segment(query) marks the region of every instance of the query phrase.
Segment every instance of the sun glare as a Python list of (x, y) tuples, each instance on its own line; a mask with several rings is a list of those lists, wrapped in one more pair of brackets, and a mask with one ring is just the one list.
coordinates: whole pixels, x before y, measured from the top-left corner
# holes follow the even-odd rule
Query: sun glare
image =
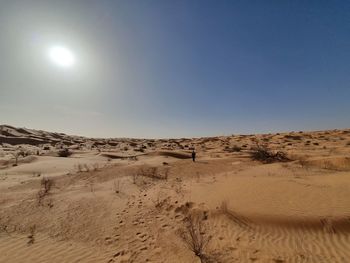
[(54, 46), (50, 48), (48, 53), (49, 55), (49, 57), (53, 63), (61, 67), (69, 67), (73, 66), (75, 62), (75, 58), (72, 52), (68, 49), (62, 46)]

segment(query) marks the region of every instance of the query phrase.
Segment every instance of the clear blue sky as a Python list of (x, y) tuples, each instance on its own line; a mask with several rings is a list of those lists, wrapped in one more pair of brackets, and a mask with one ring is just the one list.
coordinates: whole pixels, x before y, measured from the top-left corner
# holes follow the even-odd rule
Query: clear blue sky
[[(92, 136), (107, 137), (172, 137), (217, 135), (237, 133), (254, 133), (296, 130), (308, 130), (350, 127), (350, 1), (248, 1), (161, 0), (87, 1), (56, 1), (6, 0), (0, 2), (0, 32), (2, 40), (0, 44), (0, 123)], [(76, 59), (76, 64), (68, 69), (59, 68), (47, 59), (47, 50), (53, 45), (63, 45), (72, 51)]]

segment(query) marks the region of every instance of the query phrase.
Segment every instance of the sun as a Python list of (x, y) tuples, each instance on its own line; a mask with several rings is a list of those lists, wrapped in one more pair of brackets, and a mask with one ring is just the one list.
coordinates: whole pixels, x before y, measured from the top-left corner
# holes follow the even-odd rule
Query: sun
[(53, 46), (49, 48), (48, 53), (49, 57), (54, 64), (61, 67), (67, 68), (73, 66), (75, 62), (75, 58), (73, 53), (67, 48), (63, 46)]

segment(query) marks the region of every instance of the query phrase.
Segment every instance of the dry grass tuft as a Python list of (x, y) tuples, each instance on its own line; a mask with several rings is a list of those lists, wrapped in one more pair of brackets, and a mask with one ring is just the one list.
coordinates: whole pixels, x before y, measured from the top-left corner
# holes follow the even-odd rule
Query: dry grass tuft
[(167, 167), (164, 169), (158, 169), (158, 167), (143, 167), (142, 169), (141, 167), (138, 173), (140, 176), (147, 177), (152, 179), (163, 180), (167, 180), (168, 178), (169, 172), (169, 168)]
[[(50, 178), (43, 177), (41, 181), (41, 188), (38, 192), (38, 201), (39, 205), (41, 205), (43, 200), (49, 193), (54, 183), (54, 181)], [(52, 204), (49, 206), (52, 207)]]

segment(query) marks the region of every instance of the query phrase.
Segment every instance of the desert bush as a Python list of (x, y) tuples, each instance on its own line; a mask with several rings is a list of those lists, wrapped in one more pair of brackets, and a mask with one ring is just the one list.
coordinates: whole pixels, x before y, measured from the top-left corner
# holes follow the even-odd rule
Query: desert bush
[(285, 152), (280, 151), (274, 152), (270, 150), (267, 146), (260, 145), (256, 145), (258, 146), (253, 147), (251, 153), (251, 158), (254, 160), (260, 161), (264, 163), (283, 162), (291, 160), (287, 157), (287, 156)]
[(230, 152), (239, 152), (243, 149), (242, 148), (236, 145), (235, 145), (231, 148), (228, 146), (225, 147), (225, 151)]
[(182, 230), (180, 234), (186, 245), (200, 260), (202, 262), (206, 262), (205, 250), (210, 240), (210, 236), (206, 235), (206, 230), (203, 222), (201, 218), (197, 216), (190, 214), (189, 216), (185, 218), (185, 226), (183, 230)]
[(297, 135), (285, 135), (284, 138), (296, 140), (300, 140), (303, 138), (301, 136)]
[(42, 202), (45, 196), (48, 195), (53, 185), (53, 180), (49, 178), (43, 177), (41, 180), (41, 188), (38, 192), (38, 201), (39, 205), (43, 203)]
[(234, 146), (233, 146), (232, 150), (235, 152), (240, 152), (241, 151), (241, 147), (240, 147), (236, 145)]
[(43, 177), (41, 181), (41, 185), (43, 189), (46, 194), (49, 193), (49, 192), (51, 189), (53, 185), (53, 180), (49, 178)]
[(73, 152), (69, 151), (70, 150), (66, 148), (58, 151), (58, 156), (61, 157), (68, 157), (72, 155), (72, 153)]
[(13, 166), (17, 166), (18, 165), (18, 161), (19, 157), (24, 157), (25, 155), (24, 151), (22, 150), (18, 150), (13, 153), (12, 154), (15, 160), (15, 164), (14, 162)]

